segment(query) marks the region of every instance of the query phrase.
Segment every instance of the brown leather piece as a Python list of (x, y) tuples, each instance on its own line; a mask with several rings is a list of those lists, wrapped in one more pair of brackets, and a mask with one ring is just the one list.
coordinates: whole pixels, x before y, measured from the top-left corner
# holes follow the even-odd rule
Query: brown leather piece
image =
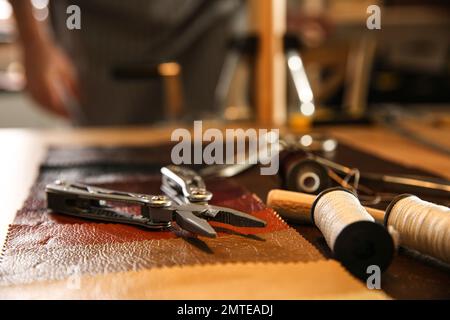
[[(75, 272), (82, 274), (96, 274), (143, 269), (166, 266), (181, 266), (199, 264), (242, 262), (295, 262), (314, 261), (325, 259), (312, 245), (297, 233), (294, 229), (289, 228), (284, 230), (254, 235), (230, 235), (213, 239), (205, 238), (190, 238), (158, 239), (124, 242), (116, 241), (118, 236), (111, 234), (107, 242), (94, 242), (88, 245), (83, 243), (75, 244), (61, 243), (47, 232), (48, 239), (34, 238), (38, 233), (32, 230), (23, 230), (21, 234), (12, 230), (8, 248), (4, 253), (3, 259), (0, 265), (0, 285), (6, 285), (28, 283), (35, 281), (62, 279), (69, 277)], [(75, 229), (67, 232), (79, 235), (81, 239), (86, 236), (79, 230)], [(60, 235), (60, 231), (55, 231), (57, 239)], [(107, 236), (96, 234), (101, 238)]]
[[(176, 238), (179, 231), (176, 225), (172, 228), (159, 231), (154, 231), (135, 226), (119, 224), (96, 222), (48, 212), (44, 208), (36, 211), (19, 213), (14, 224), (10, 228), (8, 239), (5, 248), (9, 250), (19, 249), (37, 244), (45, 244), (49, 246), (58, 246), (83, 245), (117, 242), (124, 242)], [(237, 227), (211, 221), (210, 224), (216, 229), (219, 237), (234, 234), (248, 235), (272, 232), (289, 228), (272, 210), (268, 208), (261, 210), (260, 205), (252, 195), (246, 194), (236, 200), (237, 205), (233, 207), (243, 210), (242, 204), (246, 203), (248, 208), (246, 211), (259, 218), (263, 219), (267, 222), (267, 226), (263, 228)], [(259, 211), (250, 211), (251, 207), (259, 209)]]
[[(46, 211), (45, 185), (57, 179), (80, 182), (118, 190), (151, 194), (160, 194), (161, 176), (157, 171), (136, 165), (135, 161), (156, 161), (159, 152), (113, 149), (117, 157), (112, 157), (111, 151), (92, 149), (78, 150), (62, 149), (51, 151), (29, 196), (10, 227), (0, 266), (0, 283), (5, 284), (27, 283), (39, 280), (61, 279), (70, 276), (75, 268), (82, 274), (92, 274), (136, 270), (166, 266), (229, 262), (300, 261), (313, 261), (323, 258), (318, 251), (285, 223), (272, 209), (266, 207), (260, 199), (232, 180), (216, 179), (206, 181), (208, 188), (215, 195), (210, 203), (243, 211), (266, 221), (268, 226), (261, 228), (242, 228), (214, 222), (210, 222), (218, 233), (218, 238), (208, 239), (189, 236), (175, 225), (169, 230), (154, 231), (130, 225), (97, 222)], [(117, 209), (136, 214), (139, 208), (122, 207)], [(106, 167), (104, 162), (112, 160)]]

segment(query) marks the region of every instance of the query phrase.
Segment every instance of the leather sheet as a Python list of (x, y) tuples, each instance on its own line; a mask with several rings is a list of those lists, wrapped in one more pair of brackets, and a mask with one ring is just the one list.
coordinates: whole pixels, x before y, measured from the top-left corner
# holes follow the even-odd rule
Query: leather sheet
[(15, 285), (40, 281), (63, 279), (69, 277), (75, 272), (89, 275), (116, 272), (125, 272), (165, 266), (183, 266), (201, 264), (239, 262), (285, 262), (314, 261), (324, 259), (317, 249), (286, 224), (272, 209), (266, 208), (259, 198), (232, 180), (215, 179), (206, 181), (208, 188), (215, 194), (211, 203), (244, 211), (267, 221), (266, 228), (240, 228), (214, 222), (210, 222), (218, 233), (218, 238), (212, 239), (190, 236), (175, 226), (170, 230), (152, 231), (134, 226), (85, 220), (46, 211), (45, 185), (57, 179), (81, 182), (103, 187), (142, 193), (160, 193), (161, 179), (159, 173), (160, 166), (165, 164), (165, 146), (157, 153), (154, 148), (121, 148), (112, 150), (108, 148), (64, 149), (51, 150), (46, 161), (42, 165), (39, 176), (22, 208), (17, 214), (9, 230), (0, 265), (0, 285)]

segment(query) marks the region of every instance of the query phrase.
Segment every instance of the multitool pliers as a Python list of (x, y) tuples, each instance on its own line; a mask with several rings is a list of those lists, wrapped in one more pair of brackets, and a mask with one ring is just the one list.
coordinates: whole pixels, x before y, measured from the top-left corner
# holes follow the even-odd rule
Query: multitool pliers
[[(152, 195), (112, 190), (78, 183), (71, 183), (63, 181), (57, 181), (46, 186), (47, 206), (52, 212), (88, 219), (136, 225), (152, 229), (162, 229), (171, 227), (173, 220), (181, 228), (194, 234), (209, 237), (216, 237), (217, 233), (207, 221), (216, 221), (231, 225), (242, 227), (264, 227), (266, 222), (253, 216), (237, 210), (208, 204), (214, 194), (207, 190), (202, 178), (194, 171), (185, 167), (171, 165), (161, 168), (162, 178), (161, 190), (166, 194), (162, 195)], [(140, 207), (140, 215), (132, 214), (118, 210), (112, 204), (128, 205)]]

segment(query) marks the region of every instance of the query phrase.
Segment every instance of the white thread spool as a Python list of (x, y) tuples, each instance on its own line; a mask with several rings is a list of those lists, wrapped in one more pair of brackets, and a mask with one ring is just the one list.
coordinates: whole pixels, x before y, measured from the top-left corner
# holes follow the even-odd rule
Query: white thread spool
[(371, 265), (377, 265), (381, 270), (385, 270), (389, 265), (393, 257), (394, 251), (394, 244), (392, 238), (385, 227), (380, 224), (375, 223), (374, 219), (361, 204), (355, 195), (349, 191), (341, 188), (332, 188), (324, 191), (318, 195), (313, 204), (311, 210), (311, 218), (313, 222), (321, 231), (324, 236), (327, 243), (333, 252), (334, 256), (351, 272), (355, 275), (362, 278), (367, 276), (367, 267)]
[(387, 226), (393, 227), (400, 235), (400, 240), (402, 245), (412, 248), (420, 252), (442, 260), (450, 264), (450, 208), (422, 200), (416, 196), (405, 194), (394, 199), (389, 206), (386, 211), (384, 223)]

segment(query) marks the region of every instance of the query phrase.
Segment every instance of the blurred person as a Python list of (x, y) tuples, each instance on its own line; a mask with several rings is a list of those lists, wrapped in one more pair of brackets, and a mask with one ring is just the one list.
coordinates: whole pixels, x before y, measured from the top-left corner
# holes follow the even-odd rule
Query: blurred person
[[(184, 102), (191, 114), (200, 113), (213, 106), (214, 92), (220, 70), (226, 51), (226, 43), (231, 31), (234, 19), (243, 6), (243, 0), (129, 0), (49, 0), (50, 18), (43, 22), (35, 20), (31, 0), (10, 0), (13, 7), (23, 50), (23, 60), (26, 72), (27, 88), (32, 97), (45, 109), (55, 114), (69, 118), (76, 125), (87, 126), (148, 124), (164, 120), (164, 97), (163, 82), (161, 78), (117, 80), (112, 73), (117, 66), (139, 64), (146, 61), (151, 62), (176, 61), (181, 65)], [(81, 29), (70, 30), (65, 23), (69, 15), (66, 11), (69, 5), (77, 5), (81, 12)]]

